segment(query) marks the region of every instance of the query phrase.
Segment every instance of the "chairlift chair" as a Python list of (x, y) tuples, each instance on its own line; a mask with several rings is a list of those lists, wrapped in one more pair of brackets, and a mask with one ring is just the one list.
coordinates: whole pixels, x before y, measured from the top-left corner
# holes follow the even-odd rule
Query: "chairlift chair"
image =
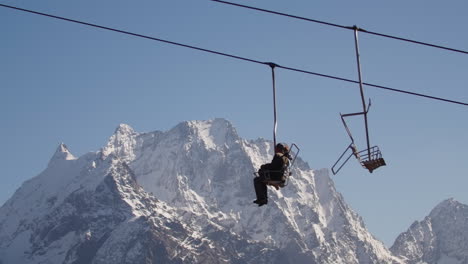
[[(358, 151), (354, 143), (351, 143), (345, 150), (336, 162), (331, 169), (333, 174), (336, 175), (351, 157), (354, 155), (357, 160), (358, 160), (362, 167), (368, 169), (371, 174), (375, 169), (376, 169), (382, 166), (385, 166), (386, 164), (385, 160), (382, 158), (382, 154), (378, 147), (379, 146), (374, 146), (369, 149), (361, 150), (363, 151)], [(349, 150), (353, 151), (348, 156), (344, 156), (348, 151)], [(370, 149), (370, 155), (368, 154)], [(346, 159), (343, 160), (344, 157), (346, 157)]]
[[(352, 114), (346, 114), (344, 115), (340, 114), (344, 126), (351, 140), (351, 142), (342, 154), (338, 159), (331, 169), (333, 174), (336, 175), (351, 157), (354, 155), (357, 160), (358, 160), (362, 167), (368, 169), (371, 174), (375, 169), (386, 165), (386, 163), (378, 146), (368, 147), (367, 149), (359, 151), (354, 143), (354, 139), (343, 117), (358, 115), (362, 115), (365, 113), (354, 113)], [(347, 157), (346, 154), (350, 149), (351, 152)], [(369, 101), (369, 106), (367, 109), (366, 114), (371, 105)], [(346, 159), (343, 160), (344, 156)]]
[[(358, 38), (358, 27), (354, 26), (355, 47), (357, 64), (358, 72), (360, 93), (363, 107), (363, 111), (358, 113), (344, 114), (340, 114), (343, 124), (348, 134), (351, 139), (351, 143), (349, 145), (338, 159), (336, 163), (333, 165), (332, 170), (333, 174), (336, 175), (349, 159), (354, 155), (360, 163), (362, 167), (366, 168), (371, 173), (376, 169), (386, 164), (382, 156), (381, 152), (377, 146), (370, 147), (370, 142), (369, 138), (367, 114), (371, 105), (370, 99), (367, 108), (366, 106), (363, 87), (363, 83), (361, 73), (361, 69), (359, 49)], [(358, 151), (351, 133), (343, 117), (356, 116), (358, 115), (364, 115), (366, 137), (367, 141), (367, 149), (360, 151)], [(346, 157), (347, 150), (351, 150), (351, 154)], [(346, 159), (343, 160), (344, 156)]]
[[(264, 181), (265, 184), (273, 186), (277, 189), (280, 187), (282, 188), (288, 185), (289, 179), (289, 178), (292, 174), (292, 170), (295, 164), (296, 159), (300, 151), (298, 147), (295, 143), (291, 144), (291, 145), (289, 153), (291, 158), (292, 158), (288, 166), (288, 167), (283, 170), (266, 170), (264, 176), (265, 180)], [(282, 174), (280, 178), (282, 179), (280, 180), (272, 180), (272, 175), (279, 175), (277, 174)], [(257, 172), (253, 173), (256, 177), (260, 177), (258, 170)]]
[[(274, 186), (276, 189), (287, 186), (289, 177), (292, 175), (291, 169), (292, 169), (295, 163), (297, 157), (300, 150), (297, 145), (293, 143), (290, 148), (289, 153), (290, 157), (293, 157), (289, 163), (288, 167), (283, 170), (279, 171), (266, 171), (264, 175), (266, 184)], [(263, 63), (271, 68), (272, 77), (273, 99), (273, 115), (274, 119), (273, 130), (273, 146), (276, 146), (276, 138), (277, 122), (276, 99), (276, 91), (275, 70), (276, 64), (271, 62)], [(272, 174), (281, 175), (281, 180), (272, 180)], [(258, 171), (253, 173), (256, 177), (260, 177)]]
[(364, 168), (368, 169), (371, 174), (375, 169), (386, 165), (385, 161), (382, 157), (381, 151), (379, 150), (378, 146), (374, 146), (369, 150), (364, 150), (358, 153), (362, 153), (360, 161), (361, 164)]

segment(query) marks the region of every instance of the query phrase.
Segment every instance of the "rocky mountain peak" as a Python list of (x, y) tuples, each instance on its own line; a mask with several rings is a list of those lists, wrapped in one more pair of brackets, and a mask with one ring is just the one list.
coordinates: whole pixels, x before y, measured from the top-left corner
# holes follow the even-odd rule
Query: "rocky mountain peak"
[(48, 164), (48, 166), (50, 166), (57, 162), (59, 162), (65, 160), (75, 160), (76, 158), (72, 155), (67, 146), (63, 143), (61, 143), (57, 148), (55, 152), (51, 158)]
[(420, 263), (423, 264), (442, 263), (463, 264), (468, 262), (468, 206), (460, 203), (452, 198), (439, 203), (422, 221), (415, 221), (408, 230), (400, 235), (390, 249), (394, 254), (406, 259), (407, 263), (412, 264)]
[(327, 170), (312, 170), (303, 162), (298, 162), (287, 187), (279, 190), (269, 189), (269, 204), (261, 208), (254, 205), (253, 173), (263, 163), (270, 161), (272, 142), (261, 140), (252, 141), (240, 138), (232, 125), (223, 118), (205, 121), (186, 121), (166, 132), (138, 133), (126, 125), (120, 125), (100, 152), (87, 154), (72, 162), (49, 168), (23, 185), (0, 211), (0, 263), (39, 263), (47, 261), (51, 263), (140, 263), (144, 261), (166, 263), (401, 263), (388, 250), (367, 231), (361, 219), (345, 202), (343, 198), (336, 190)]

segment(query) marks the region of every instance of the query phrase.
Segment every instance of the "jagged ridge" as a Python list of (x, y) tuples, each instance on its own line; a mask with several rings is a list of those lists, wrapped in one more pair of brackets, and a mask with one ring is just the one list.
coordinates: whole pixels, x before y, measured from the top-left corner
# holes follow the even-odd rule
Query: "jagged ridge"
[(433, 209), (430, 214), (421, 221), (415, 221), (407, 231), (398, 236), (394, 244), (390, 249), (395, 254), (405, 259), (410, 264), (416, 263), (427, 264), (445, 263), (456, 264), (463, 264), (468, 263), (468, 206), (460, 203), (451, 198), (442, 202)]
[[(1, 261), (19, 260), (23, 263), (38, 263), (46, 259), (54, 263), (132, 263), (144, 261), (164, 263), (298, 263), (400, 263), (384, 246), (367, 231), (361, 219), (346, 204), (334, 187), (327, 170), (313, 171), (303, 160), (299, 161), (288, 186), (280, 191), (270, 190), (270, 202), (267, 207), (257, 208), (251, 202), (254, 197), (252, 182), (254, 170), (271, 158), (271, 142), (261, 139), (253, 141), (241, 139), (231, 124), (222, 118), (213, 120), (183, 122), (167, 132), (138, 133), (126, 125), (120, 125), (100, 152), (87, 154), (77, 159), (51, 159), (49, 166), (43, 173), (24, 184), (0, 210), (0, 257)], [(12, 218), (21, 220), (17, 225), (11, 223)]]

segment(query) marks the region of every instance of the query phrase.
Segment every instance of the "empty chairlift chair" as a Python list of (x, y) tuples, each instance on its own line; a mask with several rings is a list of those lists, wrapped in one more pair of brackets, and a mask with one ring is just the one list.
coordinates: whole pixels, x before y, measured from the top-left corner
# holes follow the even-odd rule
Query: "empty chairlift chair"
[[(359, 84), (363, 108), (362, 112), (347, 114), (340, 114), (343, 124), (351, 140), (350, 144), (332, 167), (332, 171), (335, 176), (349, 159), (354, 155), (360, 163), (362, 167), (366, 168), (371, 173), (376, 169), (382, 166), (386, 165), (386, 163), (382, 156), (380, 149), (376, 146), (370, 147), (370, 142), (369, 138), (367, 114), (371, 104), (369, 99), (369, 105), (366, 107), (364, 95), (362, 78), (361, 73), (361, 67), (359, 55), (358, 32), (358, 28), (354, 25), (355, 48), (357, 61), (359, 80)], [(346, 123), (344, 117), (362, 115), (364, 116), (366, 136), (367, 142), (367, 149), (360, 151), (357, 148), (354, 142), (354, 139)], [(352, 153), (347, 156), (346, 155), (350, 149)]]

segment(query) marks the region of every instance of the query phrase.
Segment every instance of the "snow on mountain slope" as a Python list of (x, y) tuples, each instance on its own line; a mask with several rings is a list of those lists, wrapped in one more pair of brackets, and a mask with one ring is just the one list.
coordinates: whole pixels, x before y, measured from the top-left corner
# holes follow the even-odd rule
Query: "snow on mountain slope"
[[(221, 229), (217, 226), (186, 211), (181, 212), (149, 195), (136, 183), (134, 174), (124, 162), (112, 155), (103, 160), (100, 153), (91, 153), (77, 160), (57, 161), (36, 178), (25, 183), (0, 210), (0, 263), (191, 263), (248, 263), (248, 260), (256, 258), (260, 263), (268, 263), (268, 260), (277, 258), (277, 253), (262, 243), (252, 243)], [(47, 180), (65, 177), (69, 172), (73, 177), (67, 184), (55, 189), (47, 185)], [(224, 246), (227, 242), (234, 250), (227, 250)], [(242, 252), (237, 252), (238, 248), (242, 248)], [(34, 209), (39, 205), (39, 210)]]
[(464, 264), (468, 263), (468, 206), (460, 203), (452, 199), (448, 199), (436, 206), (424, 220), (414, 222), (409, 229), (398, 237), (391, 249), (394, 254), (406, 259), (408, 263), (449, 264)]
[[(222, 118), (206, 121), (192, 121), (182, 123), (166, 133), (157, 132), (137, 135), (129, 132), (124, 142), (134, 142), (135, 148), (130, 151), (136, 159), (128, 161), (139, 182), (145, 190), (171, 205), (201, 215), (206, 215), (210, 220), (234, 233), (241, 234), (256, 241), (265, 241), (272, 246), (283, 248), (291, 247), (293, 251), (306, 252), (323, 263), (373, 263), (394, 261), (390, 254), (380, 242), (375, 240), (366, 230), (361, 220), (344, 202), (342, 197), (335, 190), (327, 170), (312, 171), (304, 161), (299, 161), (288, 186), (280, 191), (270, 189), (270, 202), (267, 207), (258, 208), (254, 206), (253, 173), (262, 164), (270, 161), (272, 156), (272, 143), (264, 140), (248, 141), (240, 138), (230, 123)], [(124, 159), (130, 155), (119, 150), (115, 153), (122, 153)]]
[(240, 138), (231, 123), (223, 119), (184, 122), (165, 132), (136, 133), (129, 125), (120, 125), (101, 151), (84, 155), (77, 159), (61, 144), (46, 170), (36, 177), (26, 182), (0, 210), (0, 263), (88, 263), (315, 263), (402, 263), (368, 232), (359, 216), (348, 207), (343, 198), (336, 190), (327, 170), (313, 171), (304, 161), (299, 160), (287, 187), (280, 190), (269, 189), (269, 205), (258, 208), (254, 203), (253, 173), (262, 164), (270, 161), (273, 153), (271, 142), (261, 139), (253, 141)]

